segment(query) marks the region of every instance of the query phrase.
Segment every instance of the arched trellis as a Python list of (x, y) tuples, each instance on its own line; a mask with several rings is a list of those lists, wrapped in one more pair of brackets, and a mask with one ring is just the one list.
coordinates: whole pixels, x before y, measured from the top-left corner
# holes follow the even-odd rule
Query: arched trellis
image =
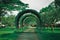
[(35, 15), (39, 18), (39, 25), (40, 23), (39, 27), (41, 25), (42, 21), (41, 21), (39, 13), (35, 10), (29, 9), (27, 9), (19, 13), (16, 17), (15, 24), (17, 29), (18, 28), (19, 28), (18, 24), (19, 26), (19, 20), (21, 17), (23, 15), (27, 13), (31, 13)]
[(31, 17), (29, 16), (34, 17), (36, 17), (34, 18), (38, 20), (37, 22), (39, 22), (39, 21), (38, 17), (35, 16), (37, 15), (32, 15), (31, 14), (23, 16), (21, 22), (20, 20), (22, 26), (23, 24), (23, 22), (26, 17)]
[[(32, 17), (32, 16), (25, 17), (24, 20), (22, 22), (24, 24), (24, 23), (26, 24), (25, 21), (27, 21), (30, 20), (30, 23), (32, 21), (33, 24), (31, 24), (32, 25), (36, 24), (36, 26), (38, 27), (37, 25), (39, 25), (38, 23), (39, 23), (39, 19), (34, 16)], [(33, 23), (35, 21), (36, 23)], [(29, 23), (27, 25), (28, 25)], [(33, 21), (32, 20), (33, 20)]]

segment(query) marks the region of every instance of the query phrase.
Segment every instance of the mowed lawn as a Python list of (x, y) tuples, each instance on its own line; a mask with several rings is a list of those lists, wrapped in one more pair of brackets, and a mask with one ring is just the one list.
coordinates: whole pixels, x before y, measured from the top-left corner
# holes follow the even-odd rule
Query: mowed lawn
[(26, 27), (20, 29), (12, 28), (0, 28), (0, 40), (16, 40), (18, 36), (19, 34), (20, 36), (20, 33), (24, 31), (24, 30), (28, 28)]
[[(0, 31), (0, 40), (16, 40), (20, 34), (21, 33), (25, 30), (29, 28), (25, 27), (20, 29), (12, 28), (1, 28)], [(58, 37), (59, 39), (60, 35), (60, 29), (58, 28), (54, 28), (54, 31), (51, 30), (51, 28), (46, 29), (48, 28), (46, 28), (40, 32), (40, 30), (35, 30), (39, 33), (37, 33), (38, 37), (42, 38), (41, 37), (43, 38), (40, 40), (46, 39), (44, 38), (53, 38)], [(59, 34), (59, 38), (58, 36)], [(53, 34), (54, 34), (54, 35), (53, 36)], [(57, 36), (54, 36), (55, 35)], [(48, 37), (48, 36), (49, 36), (50, 37)], [(52, 36), (54, 37), (51, 37)]]
[(55, 27), (53, 31), (50, 27), (48, 28), (46, 28), (41, 31), (37, 31), (40, 29), (35, 30), (39, 33), (37, 33), (40, 40), (60, 40), (60, 28), (59, 27)]

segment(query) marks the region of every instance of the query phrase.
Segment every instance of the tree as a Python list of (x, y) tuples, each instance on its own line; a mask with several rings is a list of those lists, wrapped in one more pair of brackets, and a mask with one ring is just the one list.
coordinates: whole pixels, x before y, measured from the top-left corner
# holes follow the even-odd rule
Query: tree
[[(49, 24), (49, 25), (56, 22), (57, 20), (58, 17), (57, 14), (58, 16), (57, 11), (55, 7), (55, 3), (53, 2), (49, 5), (47, 6), (49, 7), (42, 8), (40, 11), (41, 18), (43, 22), (43, 26), (45, 24)], [(54, 21), (55, 19), (56, 21)]]
[[(51, 29), (54, 31), (54, 26), (55, 26), (55, 24), (57, 21), (60, 21), (60, 5), (59, 5), (60, 1), (58, 2), (58, 0), (55, 1), (58, 2), (58, 3), (55, 4), (55, 2), (53, 2), (52, 3), (48, 5), (48, 7), (43, 8), (40, 10), (41, 19), (42, 19), (43, 23), (44, 26), (48, 26), (48, 27), (51, 27)], [(56, 6), (58, 6), (56, 7)], [(57, 4), (57, 5), (56, 5)]]
[(0, 0), (0, 23), (1, 21), (1, 17), (4, 13), (4, 16), (6, 12), (7, 14), (7, 11), (18, 10), (20, 11), (23, 10), (28, 7), (28, 4), (25, 4), (19, 0)]
[(9, 26), (14, 27), (15, 23), (14, 25), (15, 20), (15, 16), (13, 15), (9, 15), (11, 16), (5, 17), (3, 15), (2, 22), (2, 23), (6, 25), (7, 26)]

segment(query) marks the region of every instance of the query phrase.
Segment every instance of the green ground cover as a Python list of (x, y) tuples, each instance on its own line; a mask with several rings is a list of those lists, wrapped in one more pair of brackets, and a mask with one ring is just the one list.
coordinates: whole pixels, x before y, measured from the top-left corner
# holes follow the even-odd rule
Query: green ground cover
[(40, 31), (42, 30), (38, 31), (40, 29), (36, 29), (38, 37), (40, 38), (38, 39), (45, 40), (60, 40), (60, 28), (54, 28), (54, 31), (51, 30), (51, 28), (46, 29), (48, 28), (43, 29), (42, 31)]
[(12, 28), (6, 27), (8, 28), (1, 28), (0, 31), (0, 36), (2, 34), (11, 33), (18, 32), (22, 32), (28, 28), (26, 27), (25, 27), (18, 29), (14, 28), (16, 27)]
[(26, 27), (20, 29), (12, 28), (1, 28), (0, 31), (0, 40), (16, 40), (18, 36), (19, 35), (21, 35), (19, 34), (28, 28)]
[[(21, 33), (25, 30), (29, 28), (25, 27), (20, 29), (12, 28), (4, 28), (0, 29), (0, 40), (16, 40), (18, 36), (19, 34), (20, 36), (20, 32)], [(48, 28), (45, 28), (45, 29), (41, 31), (37, 29), (36, 28), (36, 32), (39, 32), (37, 33), (38, 37), (42, 40), (55, 40), (59, 39), (60, 40), (60, 32), (59, 28), (55, 28), (53, 32), (51, 29), (51, 28), (46, 29)]]

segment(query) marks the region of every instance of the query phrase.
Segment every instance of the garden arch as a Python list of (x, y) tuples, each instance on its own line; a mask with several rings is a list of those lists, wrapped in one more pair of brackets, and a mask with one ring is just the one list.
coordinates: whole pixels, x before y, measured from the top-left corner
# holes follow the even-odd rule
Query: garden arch
[(35, 16), (37, 15), (32, 15), (31, 14), (23, 16), (21, 20), (20, 21), (22, 26), (23, 24), (23, 20), (24, 22), (25, 18), (30, 17), (35, 17), (33, 18), (38, 20), (37, 23), (39, 22), (39, 19)]
[(19, 19), (20, 19), (22, 15), (29, 13), (31, 13), (35, 15), (39, 18), (39, 25), (40, 23), (39, 27), (40, 26), (42, 22), (39, 14), (36, 10), (29, 9), (25, 9), (27, 10), (22, 10), (24, 11), (20, 12), (19, 13), (16, 17), (15, 22), (16, 28), (19, 28), (18, 24), (19, 26)]
[(29, 17), (25, 17), (23, 21), (23, 18), (22, 21), (23, 27), (25, 25), (30, 26), (28, 25), (32, 26), (37, 25), (34, 27), (38, 27), (39, 23), (39, 19), (33, 16), (27, 16)]

